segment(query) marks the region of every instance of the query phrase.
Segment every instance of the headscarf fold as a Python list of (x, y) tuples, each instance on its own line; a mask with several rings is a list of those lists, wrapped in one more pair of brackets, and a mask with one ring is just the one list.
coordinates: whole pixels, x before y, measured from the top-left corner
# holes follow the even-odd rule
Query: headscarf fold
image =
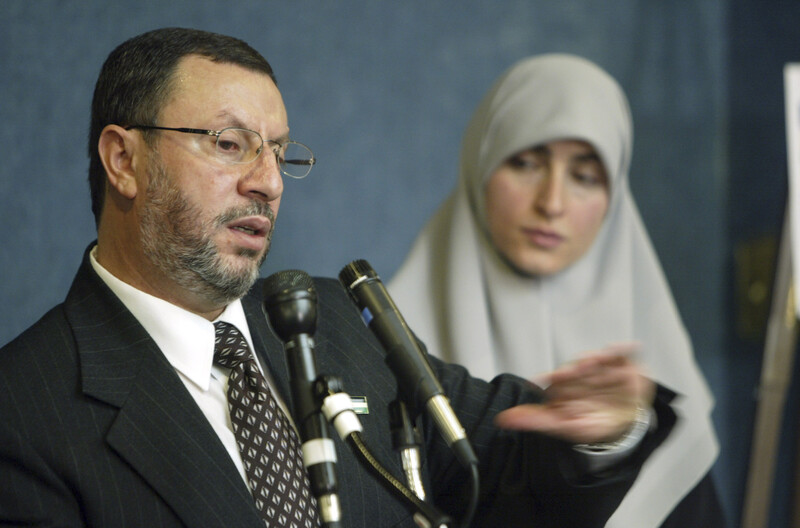
[[(628, 101), (616, 81), (593, 63), (573, 55), (553, 54), (524, 59), (501, 76), (479, 105), (466, 130), (462, 143), (458, 186), (422, 230), (403, 265), (389, 283), (390, 293), (412, 329), (421, 337), (432, 354), (468, 367), (473, 375), (487, 379), (505, 371), (528, 377), (553, 369), (585, 352), (619, 341), (641, 341), (639, 361), (652, 379), (679, 393), (675, 408), (681, 419), (669, 438), (647, 461), (639, 477), (606, 527), (616, 528), (657, 528), (683, 496), (709, 471), (719, 451), (710, 416), (714, 400), (694, 359), (691, 344), (627, 184), (632, 147), (632, 126)], [(609, 206), (602, 226), (590, 249), (577, 261), (557, 274), (531, 278), (513, 272), (489, 241), (484, 192), (488, 178), (508, 157), (533, 146), (561, 139), (584, 140), (593, 146), (603, 162), (609, 178)]]

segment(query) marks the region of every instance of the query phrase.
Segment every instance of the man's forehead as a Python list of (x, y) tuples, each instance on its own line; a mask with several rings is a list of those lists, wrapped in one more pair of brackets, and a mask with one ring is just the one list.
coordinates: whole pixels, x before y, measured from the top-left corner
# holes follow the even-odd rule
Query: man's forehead
[(184, 111), (200, 112), (210, 119), (219, 119), (230, 126), (239, 126), (245, 128), (253, 128), (257, 125), (252, 120), (260, 121), (265, 115), (271, 121), (280, 121), (286, 124), (286, 113), (280, 93), (271, 77), (266, 73), (250, 69), (234, 63), (216, 62), (199, 55), (188, 55), (179, 62), (171, 81), (170, 94), (161, 112)]

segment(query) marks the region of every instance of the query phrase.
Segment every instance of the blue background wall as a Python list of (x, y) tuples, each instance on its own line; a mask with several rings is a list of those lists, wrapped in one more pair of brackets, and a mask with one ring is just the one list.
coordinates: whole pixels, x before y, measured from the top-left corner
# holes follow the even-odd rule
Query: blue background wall
[[(800, 13), (791, 3), (782, 6), (795, 17), (760, 12), (755, 2), (714, 0), (682, 1), (617, 0), (613, 3), (571, 0), (357, 2), (173, 0), (102, 1), (4, 0), (0, 6), (0, 219), (4, 226), (0, 256), (0, 344), (7, 342), (64, 297), (87, 244), (95, 237), (86, 181), (86, 140), (91, 92), (101, 64), (114, 45), (143, 31), (173, 24), (232, 34), (249, 42), (272, 62), (288, 109), (293, 136), (311, 146), (320, 162), (307, 180), (287, 182), (272, 251), (262, 274), (293, 267), (332, 277), (353, 258), (367, 258), (386, 280), (395, 272), (416, 234), (454, 184), (461, 133), (477, 102), (496, 77), (515, 61), (531, 54), (555, 51), (576, 53), (595, 61), (616, 77), (629, 95), (636, 127), (631, 184), (718, 403), (715, 418), (724, 450), (715, 472), (730, 520), (738, 519), (744, 485), (761, 342), (737, 339), (732, 316), (731, 247), (750, 231), (774, 235), (779, 225), (785, 191), (781, 69), (790, 52), (791, 23)], [(749, 143), (755, 135), (771, 147), (770, 164), (758, 159), (762, 151)], [(764, 83), (770, 85), (769, 99), (762, 102)], [(749, 128), (754, 120), (761, 126), (757, 135)]]

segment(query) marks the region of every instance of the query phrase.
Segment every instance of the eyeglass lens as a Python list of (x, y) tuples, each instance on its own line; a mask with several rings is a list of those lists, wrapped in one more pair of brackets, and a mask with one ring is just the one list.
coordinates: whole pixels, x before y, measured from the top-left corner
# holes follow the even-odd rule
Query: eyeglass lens
[(314, 163), (313, 154), (306, 146), (296, 142), (288, 142), (283, 149), (282, 154), (279, 158), (282, 172), (288, 176), (295, 178), (303, 178), (309, 173)]
[[(225, 162), (238, 164), (252, 162), (259, 154), (263, 144), (261, 136), (255, 132), (245, 129), (229, 128), (222, 131), (217, 137), (216, 148), (218, 156)], [(309, 173), (314, 163), (312, 152), (306, 146), (299, 143), (290, 141), (281, 146), (271, 142), (268, 146), (276, 156), (280, 165), (282, 173), (293, 178), (303, 178)]]
[(224, 130), (217, 136), (216, 147), (217, 153), (221, 160), (228, 163), (246, 163), (255, 159), (259, 152), (262, 142), (261, 138), (253, 132), (243, 129), (228, 128)]

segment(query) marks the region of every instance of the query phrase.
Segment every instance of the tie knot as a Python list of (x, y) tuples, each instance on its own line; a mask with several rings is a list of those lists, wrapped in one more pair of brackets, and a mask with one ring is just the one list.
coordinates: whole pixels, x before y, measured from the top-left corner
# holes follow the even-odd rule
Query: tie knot
[(215, 341), (214, 362), (221, 366), (229, 368), (234, 368), (242, 362), (250, 359), (251, 355), (247, 341), (237, 327), (229, 323), (222, 321), (214, 322), (215, 330)]

